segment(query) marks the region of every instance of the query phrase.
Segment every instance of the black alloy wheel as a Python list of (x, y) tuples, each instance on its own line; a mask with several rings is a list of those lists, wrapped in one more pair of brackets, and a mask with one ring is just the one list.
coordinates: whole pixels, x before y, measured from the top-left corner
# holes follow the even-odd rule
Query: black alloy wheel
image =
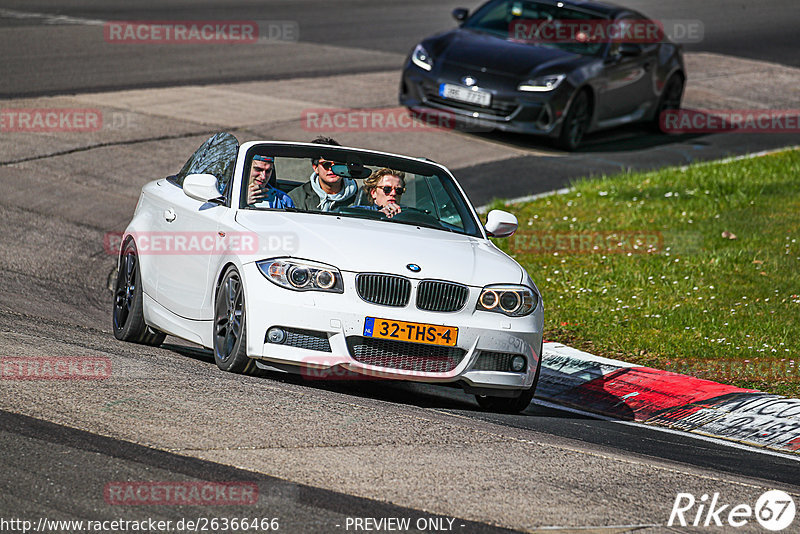
[(653, 126), (661, 132), (661, 117), (664, 112), (679, 110), (684, 88), (684, 80), (682, 76), (676, 73), (669, 78), (660, 97), (653, 121)]
[(241, 278), (235, 267), (230, 267), (226, 272), (216, 292), (214, 328), (214, 356), (217, 366), (224, 371), (249, 374), (256, 370), (255, 361), (246, 355), (246, 316), (244, 294)]
[(581, 90), (575, 97), (565, 117), (560, 136), (557, 141), (557, 145), (564, 150), (572, 151), (577, 149), (589, 127), (591, 118), (591, 107), (588, 94), (586, 90)]
[(131, 239), (126, 242), (121, 255), (114, 292), (113, 317), (113, 328), (114, 336), (120, 340), (154, 346), (160, 346), (167, 335), (148, 326), (145, 322), (143, 312), (143, 295), (139, 261), (135, 242)]

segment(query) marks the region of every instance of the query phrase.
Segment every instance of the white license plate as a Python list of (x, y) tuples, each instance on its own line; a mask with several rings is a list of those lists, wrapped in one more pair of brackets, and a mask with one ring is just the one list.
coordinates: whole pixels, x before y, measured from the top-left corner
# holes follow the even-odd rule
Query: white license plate
[(479, 105), (487, 107), (491, 104), (491, 93), (485, 91), (477, 90), (457, 85), (442, 83), (439, 88), (439, 94), (441, 97)]

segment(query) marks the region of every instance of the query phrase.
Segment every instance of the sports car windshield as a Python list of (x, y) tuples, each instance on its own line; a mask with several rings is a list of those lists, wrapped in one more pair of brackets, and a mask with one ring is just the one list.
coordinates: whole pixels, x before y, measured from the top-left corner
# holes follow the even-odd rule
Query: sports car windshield
[(466, 21), (463, 27), (495, 35), (502, 38), (529, 43), (532, 45), (552, 47), (584, 55), (599, 55), (603, 50), (605, 45), (585, 33), (579, 31), (581, 21), (601, 21), (606, 19), (595, 14), (550, 4), (528, 1), (499, 0), (485, 5)]
[[(278, 210), (379, 221), (391, 224), (406, 224), (481, 237), (480, 227), (468, 203), (450, 175), (438, 166), (419, 160), (330, 147), (320, 149), (294, 146), (257, 145), (248, 150), (242, 185), (240, 208), (270, 211)], [(270, 176), (265, 176), (258, 171), (252, 172), (255, 167), (264, 167), (263, 163), (268, 163)], [(253, 189), (261, 191), (260, 198), (250, 192), (253, 182), (260, 182)], [(270, 186), (259, 185), (267, 180)], [(322, 179), (316, 171), (323, 173)]]

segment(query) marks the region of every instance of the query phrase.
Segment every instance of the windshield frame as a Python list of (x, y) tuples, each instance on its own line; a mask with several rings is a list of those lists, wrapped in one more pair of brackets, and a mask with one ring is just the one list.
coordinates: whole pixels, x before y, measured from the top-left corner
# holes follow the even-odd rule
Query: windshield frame
[[(492, 0), (482, 5), (461, 24), (460, 28), (496, 37), (512, 42), (518, 42), (531, 46), (538, 46), (581, 55), (588, 57), (602, 57), (606, 55), (609, 43), (597, 43), (601, 45), (593, 53), (577, 50), (577, 46), (583, 46), (578, 43), (536, 42), (528, 42), (512, 39), (507, 30), (503, 34), (473, 25), (489, 11), (497, 8), (499, 4), (510, 4), (515, 0)], [(587, 15), (597, 20), (614, 20), (613, 16), (609, 13), (589, 9), (569, 3), (544, 0), (522, 0), (523, 2), (543, 5), (559, 10), (570, 11)], [(564, 4), (559, 7), (559, 3)]]
[(271, 155), (277, 158), (283, 157), (304, 159), (308, 161), (309, 176), (311, 172), (311, 160), (321, 157), (327, 160), (344, 162), (359, 161), (370, 167), (387, 167), (427, 177), (437, 176), (449, 195), (459, 197), (464, 208), (458, 211), (465, 228), (447, 226), (439, 228), (429, 224), (387, 219), (387, 222), (402, 223), (449, 232), (455, 232), (461, 235), (488, 239), (481, 221), (472, 203), (455, 177), (446, 167), (427, 159), (351, 147), (323, 145), (318, 144), (274, 141), (251, 141), (241, 145), (234, 175), (236, 182), (232, 190), (233, 198), (231, 204), (238, 210), (313, 214), (318, 215), (336, 215), (346, 217), (351, 215), (294, 208), (282, 209), (244, 207), (241, 203), (246, 196), (246, 185), (249, 179), (249, 164), (255, 154)]

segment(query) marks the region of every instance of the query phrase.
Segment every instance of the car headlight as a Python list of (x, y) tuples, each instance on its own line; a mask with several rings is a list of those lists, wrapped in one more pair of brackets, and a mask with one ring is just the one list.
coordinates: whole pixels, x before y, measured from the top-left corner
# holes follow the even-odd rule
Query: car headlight
[(518, 91), (535, 92), (548, 92), (557, 88), (562, 82), (566, 78), (566, 74), (554, 74), (552, 75), (541, 76), (521, 83), (518, 87)]
[(539, 297), (537, 293), (527, 286), (515, 285), (491, 285), (483, 288), (479, 297), (476, 308), (477, 310), (501, 313), (513, 317), (520, 317), (530, 314), (538, 305)]
[(418, 44), (412, 53), (411, 58), (412, 62), (419, 67), (427, 71), (431, 71), (433, 64), (433, 60), (430, 56), (426, 50), (422, 45)]
[(319, 263), (277, 258), (279, 259), (264, 260), (256, 263), (262, 274), (269, 280), (279, 286), (296, 291), (321, 291), (343, 293), (343, 283), (341, 273), (334, 267)]

